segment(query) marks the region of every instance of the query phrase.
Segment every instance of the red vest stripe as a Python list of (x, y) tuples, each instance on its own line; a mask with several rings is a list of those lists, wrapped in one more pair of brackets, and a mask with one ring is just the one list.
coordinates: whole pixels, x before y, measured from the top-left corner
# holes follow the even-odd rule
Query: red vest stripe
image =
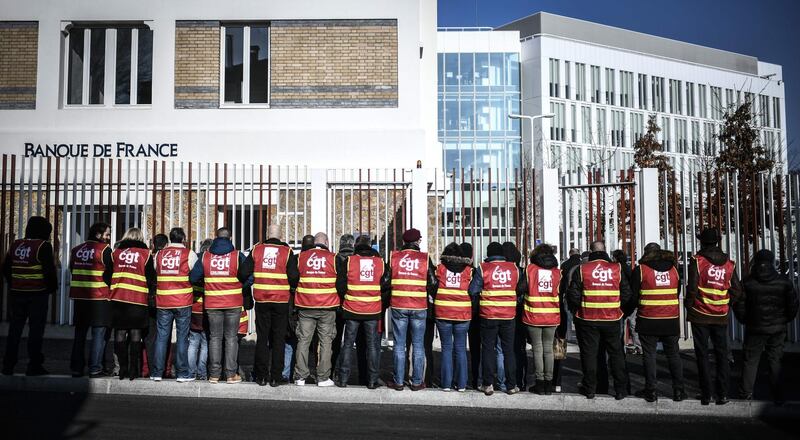
[(344, 298), (343, 309), (355, 314), (370, 315), (379, 314), (382, 310), (380, 281), (384, 274), (384, 266), (381, 257), (352, 255), (347, 260), (347, 292)]
[(639, 317), (651, 319), (674, 319), (679, 317), (679, 306), (678, 291), (679, 279), (677, 269), (673, 266), (668, 271), (662, 272), (657, 271), (650, 267), (644, 264), (639, 266), (641, 275), (641, 287), (637, 315)]
[(114, 266), (110, 296), (110, 300), (145, 306), (148, 306), (148, 292), (147, 281), (145, 277), (145, 272), (146, 264), (150, 254), (149, 250), (138, 248), (129, 248), (125, 249), (118, 249), (113, 252)]
[(44, 243), (44, 240), (28, 239), (15, 240), (9, 251), (12, 265), (10, 285), (10, 289), (14, 291), (25, 292), (42, 292), (46, 291), (43, 268), (38, 256), (39, 251)]
[(729, 311), (729, 303), (730, 299), (728, 291), (731, 285), (731, 281), (735, 266), (733, 260), (728, 260), (722, 265), (716, 265), (706, 258), (700, 255), (695, 256), (698, 273), (698, 294), (694, 301), (692, 308), (697, 312), (705, 315), (714, 316), (726, 316)]
[(480, 317), (486, 319), (493, 319), (510, 320), (515, 318), (517, 301), (516, 290), (520, 275), (517, 267), (514, 263), (505, 261), (481, 262), (481, 270), (484, 282), (479, 304)]
[(156, 304), (158, 308), (166, 309), (187, 307), (192, 305), (193, 289), (189, 279), (190, 268), (188, 263), (191, 250), (184, 247), (167, 247), (158, 252), (155, 257), (155, 268), (157, 276)]
[(580, 271), (584, 287), (580, 309), (576, 314), (577, 318), (588, 321), (615, 321), (620, 319), (623, 315), (620, 302), (620, 292), (621, 268), (620, 263), (613, 263), (603, 260), (594, 260), (580, 265)]
[(438, 319), (456, 321), (470, 321), (472, 318), (472, 302), (469, 293), (469, 287), (473, 277), (473, 268), (467, 265), (462, 272), (456, 273), (449, 271), (444, 264), (438, 264), (436, 271), (438, 282), (438, 287), (434, 305), (435, 317)]
[(522, 320), (525, 324), (532, 326), (558, 326), (560, 322), (560, 309), (559, 288), (561, 277), (561, 272), (559, 268), (545, 269), (530, 263), (526, 269), (526, 273), (528, 284), (528, 290), (525, 296)]
[(194, 290), (191, 312), (191, 322), (190, 329), (196, 331), (202, 331), (204, 326), (204, 313), (205, 311), (203, 299), (203, 288), (198, 286), (193, 286), (193, 292)]
[(336, 288), (335, 254), (325, 249), (315, 248), (300, 253), (298, 260), (300, 278), (295, 297), (295, 305), (302, 308), (323, 309), (336, 308), (341, 304)]
[(254, 282), (252, 289), (255, 302), (288, 303), (290, 298), (290, 287), (286, 271), (288, 259), (292, 251), (288, 246), (260, 243), (255, 245), (251, 253), (254, 264)]
[(241, 308), (243, 304), (242, 291), (242, 284), (237, 278), (239, 259), (239, 250), (234, 250), (226, 254), (216, 255), (209, 252), (204, 252), (202, 261), (204, 272), (204, 303), (206, 309), (220, 309)]
[(70, 253), (70, 269), (71, 273), (70, 290), (70, 298), (78, 300), (109, 300), (110, 289), (103, 279), (103, 274), (106, 268), (103, 262), (103, 254), (108, 246), (107, 244), (95, 241), (88, 241), (73, 248)]
[(428, 254), (424, 252), (411, 249), (393, 251), (390, 256), (391, 282), (392, 288), (390, 304), (392, 308), (410, 310), (427, 310), (427, 298)]
[(249, 330), (249, 313), (243, 307), (240, 315), (239, 326), (236, 334), (243, 335), (247, 335)]

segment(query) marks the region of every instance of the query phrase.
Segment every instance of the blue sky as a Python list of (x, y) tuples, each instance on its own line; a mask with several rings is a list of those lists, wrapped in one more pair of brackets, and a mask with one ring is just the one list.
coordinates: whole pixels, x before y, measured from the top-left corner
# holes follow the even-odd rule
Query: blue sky
[(438, 26), (498, 26), (539, 11), (543, 11), (637, 31), (754, 56), (763, 61), (782, 65), (786, 90), (786, 111), (785, 126), (787, 130), (789, 147), (789, 164), (800, 165), (800, 56), (800, 38), (796, 32), (800, 21), (800, 0), (672, 0), (664, 2), (624, 0), (438, 0)]

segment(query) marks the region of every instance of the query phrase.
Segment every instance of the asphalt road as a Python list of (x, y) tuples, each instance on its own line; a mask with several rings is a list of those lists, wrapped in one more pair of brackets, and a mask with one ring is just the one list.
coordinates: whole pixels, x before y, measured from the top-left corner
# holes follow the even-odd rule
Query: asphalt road
[(458, 439), (480, 438), (511, 439), (665, 439), (717, 439), (758, 438), (773, 440), (796, 438), (800, 431), (794, 421), (737, 420), (688, 417), (665, 417), (549, 412), (528, 413), (523, 411), (428, 407), (422, 406), (375, 406), (219, 399), (205, 400), (193, 398), (105, 395), (0, 392), (0, 431), (6, 439), (49, 439), (66, 438), (122, 440), (231, 438), (236, 439), (277, 438), (320, 439), (335, 438), (406, 439), (425, 438)]

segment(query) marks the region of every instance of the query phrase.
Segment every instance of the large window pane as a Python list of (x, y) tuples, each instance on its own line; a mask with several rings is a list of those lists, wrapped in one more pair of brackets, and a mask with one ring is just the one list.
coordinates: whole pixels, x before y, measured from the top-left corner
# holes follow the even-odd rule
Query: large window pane
[(226, 27), (225, 30), (225, 97), (225, 102), (236, 103), (242, 103), (243, 72), (243, 27)]
[(458, 53), (446, 53), (444, 63), (445, 61), (445, 69), (444, 80), (446, 85), (451, 86), (458, 86)]
[(449, 98), (445, 100), (445, 130), (452, 131), (457, 131), (459, 128), (458, 121), (459, 109), (457, 100), (453, 98)]
[(505, 56), (507, 64), (507, 68), (506, 72), (508, 79), (507, 77), (506, 85), (515, 86), (518, 88), (520, 79), (519, 76), (519, 54), (515, 53), (506, 53)]
[(152, 30), (148, 29), (139, 29), (138, 34), (138, 58), (137, 91), (137, 104), (151, 104), (152, 98), (152, 51), (153, 37)]
[(69, 32), (68, 78), (67, 93), (67, 104), (82, 104), (83, 84), (83, 70), (84, 48), (84, 29), (80, 28), (72, 28)]
[(266, 26), (258, 27), (254, 26), (250, 28), (250, 64), (249, 103), (268, 103), (269, 50), (268, 28)]
[(466, 101), (462, 101), (460, 105), (459, 130), (472, 130), (474, 126), (473, 124), (474, 118), (474, 110), (473, 106), (474, 102), (470, 100)]
[(492, 86), (504, 86), (504, 57), (502, 53), (490, 53), (490, 65), (489, 84)]
[(89, 92), (90, 92), (89, 101), (90, 104), (104, 104), (105, 64), (105, 29), (93, 29), (91, 32), (90, 65)]
[(460, 55), (459, 66), (460, 82), (462, 90), (472, 91), (474, 81), (474, 54), (470, 53), (461, 53)]
[(475, 56), (475, 67), (476, 77), (475, 81), (477, 85), (482, 86), (489, 86), (489, 57), (488, 53), (476, 53)]
[(131, 41), (132, 29), (128, 28), (122, 28), (117, 30), (116, 45), (115, 92), (115, 104), (130, 104), (130, 89), (131, 83), (130, 79), (131, 71)]

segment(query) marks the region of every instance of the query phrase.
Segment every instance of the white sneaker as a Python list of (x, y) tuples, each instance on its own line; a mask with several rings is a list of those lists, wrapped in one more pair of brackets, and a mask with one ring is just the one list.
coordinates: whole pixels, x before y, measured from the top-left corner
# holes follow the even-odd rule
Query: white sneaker
[(298, 386), (304, 386), (305, 384), (305, 380), (303, 379), (298, 379), (294, 381), (294, 384)]
[(450, 392), (453, 390), (450, 388), (442, 388), (442, 391), (446, 392)]
[(150, 377), (150, 379), (156, 382), (158, 382), (162, 381), (162, 377)]
[(194, 381), (196, 379), (193, 377), (187, 377), (185, 378), (179, 378), (175, 381), (181, 383)]
[(460, 388), (456, 390), (460, 393), (464, 393), (466, 392), (466, 388)]
[(316, 383), (318, 387), (331, 387), (335, 384), (333, 380), (329, 379), (326, 380), (321, 382)]

